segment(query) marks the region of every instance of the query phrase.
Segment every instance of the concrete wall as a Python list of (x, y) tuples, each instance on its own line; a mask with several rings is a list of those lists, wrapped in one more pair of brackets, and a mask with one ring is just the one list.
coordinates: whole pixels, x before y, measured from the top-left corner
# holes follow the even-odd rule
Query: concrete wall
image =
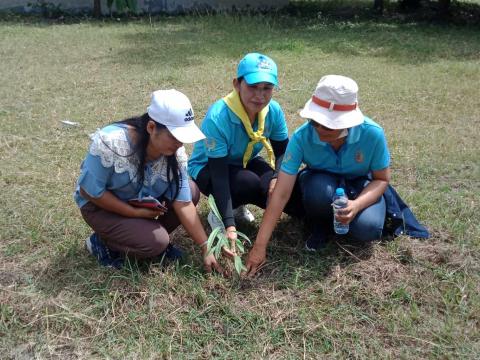
[[(137, 0), (138, 11), (146, 13), (156, 13), (160, 12), (175, 13), (189, 10), (198, 9), (203, 10), (207, 9), (224, 10), (229, 10), (233, 8), (240, 9), (262, 9), (279, 8), (288, 5), (289, 0)], [(46, 4), (59, 5), (62, 11), (74, 13), (83, 12), (91, 12), (93, 7), (93, 0), (43, 0)], [(28, 5), (30, 3), (39, 3), (39, 0), (0, 0), (0, 10), (11, 10), (17, 12), (32, 12), (35, 8)], [(106, 0), (102, 0), (102, 13), (108, 14), (109, 10), (106, 4)]]

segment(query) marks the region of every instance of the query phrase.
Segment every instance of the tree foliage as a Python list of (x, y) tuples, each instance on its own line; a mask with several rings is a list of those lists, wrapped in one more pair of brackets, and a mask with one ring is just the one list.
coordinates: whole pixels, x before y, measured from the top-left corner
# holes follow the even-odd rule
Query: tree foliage
[[(117, 13), (121, 13), (136, 12), (137, 10), (137, 0), (107, 0), (107, 5), (111, 14), (113, 5), (115, 5), (116, 11)], [(101, 7), (101, 0), (93, 0), (93, 15), (96, 17), (100, 17), (102, 12)]]

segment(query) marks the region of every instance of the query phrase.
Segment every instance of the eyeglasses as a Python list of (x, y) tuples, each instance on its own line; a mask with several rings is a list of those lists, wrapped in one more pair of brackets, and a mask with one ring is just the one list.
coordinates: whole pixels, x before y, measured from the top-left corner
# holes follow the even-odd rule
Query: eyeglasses
[(332, 129), (324, 126), (317, 122), (311, 119), (309, 119), (309, 123), (315, 128), (320, 128), (326, 131), (334, 131), (337, 129)]

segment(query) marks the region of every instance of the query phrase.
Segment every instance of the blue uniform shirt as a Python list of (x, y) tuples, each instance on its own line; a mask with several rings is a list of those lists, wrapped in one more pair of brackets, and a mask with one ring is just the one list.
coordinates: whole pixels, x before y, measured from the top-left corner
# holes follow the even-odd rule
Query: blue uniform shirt
[(381, 170), (387, 168), (390, 163), (390, 156), (383, 129), (371, 119), (365, 117), (363, 123), (350, 129), (345, 142), (337, 153), (330, 144), (321, 141), (315, 128), (307, 122), (297, 129), (292, 136), (287, 147), (280, 170), (291, 175), (296, 175), (302, 163), (309, 169), (325, 171), (344, 176), (346, 178), (353, 178), (366, 175), (373, 171)]
[[(151, 196), (156, 198), (164, 196), (171, 201), (176, 191), (175, 183), (170, 184), (167, 179), (167, 165), (166, 156), (145, 164), (143, 185), (138, 183), (136, 175), (138, 167), (138, 159), (134, 156), (129, 156), (132, 152), (132, 145), (129, 138), (127, 126), (122, 124), (111, 124), (94, 133), (89, 151), (81, 166), (81, 171), (74, 196), (77, 205), (81, 207), (89, 201), (80, 195), (80, 187), (93, 198), (101, 197), (106, 190), (110, 191), (121, 200), (126, 201), (138, 197)], [(185, 150), (183, 147), (176, 151), (180, 172), (180, 188), (176, 200), (186, 202), (191, 201), (191, 195), (188, 178), (186, 171), (186, 157)]]
[[(223, 100), (219, 100), (210, 107), (202, 123), (201, 128), (207, 139), (195, 143), (193, 151), (188, 163), (188, 171), (190, 176), (195, 179), (200, 171), (207, 163), (209, 158), (218, 158), (227, 156), (229, 165), (243, 166), (243, 158), (245, 151), (250, 139), (241, 121), (228, 107)], [(284, 114), (279, 104), (272, 99), (269, 104), (269, 111), (266, 117), (263, 135), (268, 139), (279, 141), (284, 140), (288, 138), (288, 131), (285, 120)], [(263, 143), (255, 143), (251, 158), (254, 158), (263, 149)], [(252, 127), (254, 131), (258, 130), (258, 121), (256, 120)]]

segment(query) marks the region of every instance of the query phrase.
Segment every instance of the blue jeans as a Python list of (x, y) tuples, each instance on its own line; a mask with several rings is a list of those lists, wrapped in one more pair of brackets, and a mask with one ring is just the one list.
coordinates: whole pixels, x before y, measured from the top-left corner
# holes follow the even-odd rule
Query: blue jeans
[[(349, 199), (353, 200), (370, 181), (366, 178), (361, 178), (350, 180), (344, 180), (342, 176), (336, 174), (306, 169), (299, 174), (299, 180), (302, 197), (302, 201), (307, 218), (318, 226), (328, 226), (327, 229), (333, 229), (333, 212), (331, 204), (336, 188), (340, 186), (344, 187)], [(384, 224), (386, 212), (386, 207), (384, 199), (382, 195), (377, 202), (364, 209), (358, 213), (354, 220), (350, 223), (348, 235), (358, 241), (365, 242), (380, 239)]]

